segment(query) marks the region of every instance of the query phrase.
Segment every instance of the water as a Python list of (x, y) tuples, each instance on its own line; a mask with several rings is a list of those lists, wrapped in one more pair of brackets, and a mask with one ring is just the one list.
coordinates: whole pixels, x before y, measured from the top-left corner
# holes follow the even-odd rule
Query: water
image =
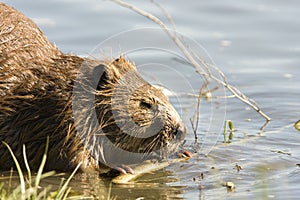
[[(199, 135), (201, 144), (206, 143), (200, 150), (199, 155), (185, 163), (176, 164), (154, 174), (142, 176), (137, 184), (126, 186), (112, 186), (112, 195), (120, 199), (134, 199), (140, 197), (147, 199), (260, 199), (296, 199), (299, 195), (300, 169), (296, 164), (300, 163), (300, 133), (292, 126), (300, 117), (300, 69), (300, 40), (299, 1), (291, 0), (269, 0), (236, 1), (230, 0), (218, 1), (214, 0), (206, 1), (181, 0), (176, 2), (160, 1), (162, 7), (168, 11), (174, 20), (178, 31), (199, 43), (206, 49), (215, 64), (226, 74), (230, 83), (236, 86), (243, 92), (258, 103), (265, 113), (271, 116), (272, 122), (263, 130), (259, 129), (264, 123), (264, 119), (246, 105), (236, 99), (227, 99), (226, 104), (227, 109), (225, 119), (233, 120), (236, 130), (233, 141), (229, 144), (222, 144), (222, 123), (213, 121), (212, 108), (218, 107), (218, 103), (202, 102)], [(56, 44), (63, 52), (87, 56), (100, 43), (111, 36), (132, 29), (158, 26), (133, 12), (107, 1), (44, 1), (14, 1), (5, 1), (35, 20), (50, 40)], [(108, 192), (108, 186), (95, 178), (85, 177), (77, 177), (71, 184), (75, 189), (89, 195), (99, 196)], [(181, 113), (186, 121), (193, 113), (195, 98), (184, 96), (180, 101), (172, 98), (174, 105)], [(158, 8), (147, 2), (130, 1), (136, 5), (149, 11), (159, 17), (163, 17)], [(137, 64), (142, 63), (154, 55), (160, 62), (165, 57), (156, 51), (144, 55), (143, 51), (137, 56)], [(193, 88), (199, 88), (199, 77), (186, 68), (181, 68), (181, 73), (190, 75), (189, 81)], [(127, 41), (127, 44), (139, 44), (145, 35), (139, 33)], [(215, 128), (220, 137), (212, 141), (206, 132)], [(229, 192), (222, 184), (227, 181), (235, 183), (235, 191)], [(178, 83), (178, 79), (168, 76), (168, 71), (162, 74), (171, 85)], [(190, 127), (187, 139), (187, 147), (192, 146), (193, 135)], [(239, 171), (235, 168), (236, 163), (243, 168)], [(50, 183), (59, 185), (60, 180), (55, 181)], [(120, 45), (120, 52), (127, 48)], [(201, 53), (201, 57), (208, 57), (205, 53)], [(209, 152), (208, 156), (203, 156), (203, 152)], [(169, 45), (162, 40), (161, 45)], [(216, 142), (213, 149), (208, 148)], [(204, 178), (198, 178), (202, 172)], [(220, 99), (221, 105), (225, 102)], [(180, 90), (180, 85), (175, 87)], [(208, 133), (213, 135), (215, 131)]]

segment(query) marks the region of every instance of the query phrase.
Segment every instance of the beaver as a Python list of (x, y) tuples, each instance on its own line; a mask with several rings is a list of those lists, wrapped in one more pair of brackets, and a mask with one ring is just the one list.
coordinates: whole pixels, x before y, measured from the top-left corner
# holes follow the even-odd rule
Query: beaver
[[(46, 138), (49, 137), (49, 148), (45, 170), (72, 171), (80, 162), (82, 171), (94, 170), (99, 172), (106, 167), (114, 167), (127, 161), (134, 162), (140, 159), (124, 158), (128, 155), (144, 159), (155, 157), (159, 158), (164, 157), (175, 151), (185, 136), (185, 128), (179, 115), (169, 102), (167, 97), (161, 91), (144, 80), (139, 74), (134, 64), (121, 56), (115, 59), (99, 60), (81, 57), (61, 52), (57, 47), (50, 42), (34, 22), (10, 6), (0, 2), (0, 141), (6, 141), (24, 168), (22, 145), (26, 146), (26, 157), (32, 170), (38, 169), (46, 144)], [(14, 166), (10, 153), (4, 144), (0, 144), (0, 170), (7, 170)]]

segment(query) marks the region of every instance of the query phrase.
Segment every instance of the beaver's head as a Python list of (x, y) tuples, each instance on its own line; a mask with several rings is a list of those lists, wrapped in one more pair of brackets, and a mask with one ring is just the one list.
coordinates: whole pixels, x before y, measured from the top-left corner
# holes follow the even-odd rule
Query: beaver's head
[(185, 135), (185, 128), (178, 114), (161, 90), (153, 86), (144, 80), (139, 74), (135, 66), (121, 57), (110, 63), (101, 64), (93, 69), (94, 76), (98, 77), (95, 95), (95, 110), (100, 128), (97, 132), (96, 137), (97, 135), (100, 139), (92, 144), (99, 145), (97, 149), (94, 145), (92, 149), (95, 153), (98, 160), (107, 161), (113, 157), (116, 161), (121, 154), (120, 152), (132, 154), (142, 154), (144, 158), (162, 156), (164, 157), (175, 150), (183, 139)]

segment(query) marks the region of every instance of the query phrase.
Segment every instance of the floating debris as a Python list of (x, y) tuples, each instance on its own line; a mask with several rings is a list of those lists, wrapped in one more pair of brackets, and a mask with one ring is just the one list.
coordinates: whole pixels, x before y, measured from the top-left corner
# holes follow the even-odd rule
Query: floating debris
[(204, 179), (204, 174), (202, 172), (200, 175), (201, 179)]
[(242, 167), (240, 165), (239, 166), (237, 162), (235, 166), (237, 170), (238, 173), (240, 170), (242, 170)]
[(274, 152), (280, 154), (285, 154), (291, 156), (292, 154), (290, 152), (282, 150), (271, 150), (271, 152)]
[(300, 131), (300, 121), (299, 119), (296, 123), (295, 121), (294, 127), (299, 131)]
[(228, 188), (226, 189), (230, 192), (233, 192), (235, 186), (233, 182), (226, 182), (222, 185)]
[(220, 42), (220, 46), (224, 47), (228, 47), (232, 45), (232, 41), (230, 40), (223, 40)]
[(289, 79), (293, 78), (293, 75), (289, 73), (285, 73), (284, 75), (283, 73), (283, 77)]

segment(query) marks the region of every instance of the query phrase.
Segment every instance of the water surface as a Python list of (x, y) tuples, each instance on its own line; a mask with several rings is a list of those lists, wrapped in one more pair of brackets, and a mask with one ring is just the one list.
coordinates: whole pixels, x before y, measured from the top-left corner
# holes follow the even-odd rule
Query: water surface
[[(263, 130), (259, 130), (264, 123), (264, 119), (245, 104), (236, 99), (227, 99), (224, 120), (233, 120), (236, 130), (233, 141), (229, 144), (223, 144), (222, 123), (214, 122), (212, 107), (217, 108), (219, 104), (202, 101), (200, 127), (198, 131), (200, 149), (197, 156), (187, 162), (173, 165), (164, 170), (140, 178), (137, 184), (126, 186), (112, 186), (112, 195), (120, 199), (134, 199), (140, 197), (148, 199), (296, 199), (299, 195), (300, 169), (296, 164), (300, 163), (300, 133), (292, 126), (300, 117), (300, 69), (300, 22), (299, 1), (289, 0), (253, 0), (239, 1), (227, 0), (221, 1), (211, 0), (194, 1), (190, 0), (170, 1), (160, 1), (163, 8), (167, 10), (174, 20), (178, 31), (204, 47), (214, 62), (227, 76), (230, 82), (251, 98), (255, 100), (272, 119), (271, 123)], [(44, 1), (14, 1), (3, 1), (13, 6), (37, 22), (50, 41), (54, 42), (63, 52), (87, 56), (97, 45), (113, 35), (134, 29), (148, 27), (159, 28), (154, 23), (129, 10), (107, 1)], [(180, 87), (180, 81), (169, 75), (165, 67), (161, 79), (166, 81), (177, 89), (177, 95), (182, 97), (179, 101), (171, 97), (171, 100), (186, 121), (193, 115), (195, 99), (181, 93), (188, 90)], [(82, 175), (76, 178), (71, 184), (73, 188), (87, 195), (101, 196), (108, 191), (108, 185), (96, 179)], [(193, 88), (199, 88), (199, 82), (204, 81), (187, 68), (179, 68), (180, 73), (191, 77), (187, 79)], [(148, 54), (143, 52), (137, 56), (137, 65), (155, 56), (158, 64), (165, 57), (156, 51)], [(163, 17), (159, 9), (148, 2), (130, 1), (136, 5), (151, 12), (159, 17)], [(193, 135), (189, 122), (185, 122), (189, 125), (186, 147), (193, 150)], [(138, 33), (126, 43), (138, 44), (146, 35)], [(229, 192), (221, 183), (232, 181), (236, 187), (233, 192)], [(221, 136), (210, 142), (210, 134)], [(175, 60), (169, 60), (172, 66), (176, 65)], [(239, 172), (236, 168), (236, 163), (242, 167)], [(219, 103), (224, 105), (224, 100), (219, 99)], [(127, 47), (120, 46), (120, 52)], [(144, 68), (146, 73), (152, 70)], [(59, 181), (50, 183), (59, 185)], [(204, 52), (201, 57), (208, 57)], [(166, 45), (163, 39), (161, 45)], [(210, 131), (216, 127), (217, 131)], [(209, 154), (204, 157), (203, 152)], [(203, 172), (203, 179), (199, 176)]]

